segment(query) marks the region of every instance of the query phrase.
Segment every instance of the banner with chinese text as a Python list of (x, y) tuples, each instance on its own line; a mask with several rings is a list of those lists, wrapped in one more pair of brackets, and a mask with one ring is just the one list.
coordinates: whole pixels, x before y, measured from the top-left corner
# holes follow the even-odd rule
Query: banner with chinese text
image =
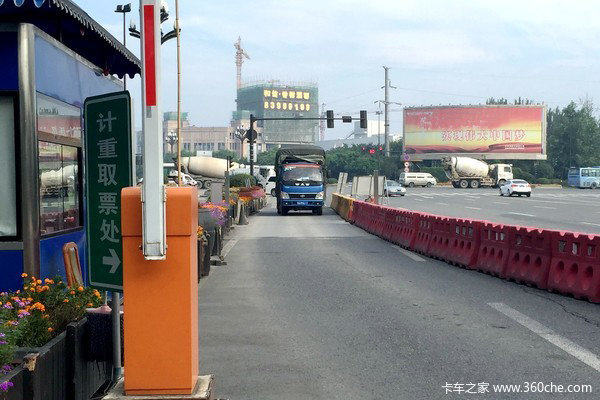
[(545, 106), (474, 106), (454, 107), (441, 107), (408, 108), (404, 110), (404, 130), (405, 152), (409, 154), (488, 153), (492, 156), (497, 153), (506, 154), (543, 154), (545, 137)]

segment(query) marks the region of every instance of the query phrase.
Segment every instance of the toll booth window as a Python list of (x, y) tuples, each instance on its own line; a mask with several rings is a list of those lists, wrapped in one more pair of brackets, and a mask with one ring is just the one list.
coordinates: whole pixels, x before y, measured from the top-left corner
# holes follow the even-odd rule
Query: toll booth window
[(81, 113), (79, 108), (75, 107), (37, 92), (36, 105), (37, 103), (37, 127), (38, 131), (60, 136), (72, 138), (81, 139)]
[(13, 97), (5, 96), (0, 96), (0, 138), (0, 186), (3, 190), (0, 190), (0, 238), (7, 238), (17, 236), (17, 206), (16, 197), (17, 193), (16, 184), (16, 168), (15, 145), (14, 102)]
[(40, 200), (40, 229), (42, 235), (49, 234), (80, 227), (80, 203), (81, 193), (79, 171), (80, 162), (78, 149), (75, 147), (40, 141), (39, 146), (39, 178)]

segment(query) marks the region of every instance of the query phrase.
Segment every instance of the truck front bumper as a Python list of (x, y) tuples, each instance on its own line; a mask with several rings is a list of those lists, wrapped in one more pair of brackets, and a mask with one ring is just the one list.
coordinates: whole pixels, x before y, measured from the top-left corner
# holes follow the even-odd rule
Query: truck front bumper
[(324, 200), (301, 199), (282, 199), (281, 202), (282, 206), (297, 210), (306, 209), (310, 209), (318, 207), (322, 207), (324, 204)]

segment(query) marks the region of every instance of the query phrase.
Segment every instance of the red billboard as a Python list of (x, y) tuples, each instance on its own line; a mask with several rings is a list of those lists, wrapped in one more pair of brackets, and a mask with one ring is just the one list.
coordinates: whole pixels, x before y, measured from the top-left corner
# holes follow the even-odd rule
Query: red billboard
[(437, 158), (445, 154), (457, 154), (488, 155), (493, 158), (545, 159), (545, 126), (546, 108), (541, 105), (531, 106), (459, 106), (408, 108), (404, 109), (404, 144), (406, 153), (413, 154), (418, 158), (428, 159)]

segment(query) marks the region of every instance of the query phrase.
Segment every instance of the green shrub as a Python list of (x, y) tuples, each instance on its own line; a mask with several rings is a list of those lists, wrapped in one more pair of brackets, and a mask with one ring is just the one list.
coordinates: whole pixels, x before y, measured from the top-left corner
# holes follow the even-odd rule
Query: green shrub
[(421, 167), (420, 172), (429, 173), (433, 176), (435, 177), (438, 182), (448, 182), (449, 180), (443, 168), (441, 167)]
[(554, 184), (562, 185), (563, 183), (564, 182), (560, 179), (558, 179), (554, 178), (556, 179), (551, 179), (551, 183)]
[(327, 184), (331, 185), (333, 184), (337, 184), (338, 182), (339, 181), (335, 178), (328, 178), (326, 182)]
[(230, 177), (230, 187), (244, 187), (246, 186), (246, 182), (249, 178), (250, 180), (250, 185), (252, 186), (256, 185), (256, 179), (252, 176), (249, 174), (237, 174)]
[(545, 184), (543, 185), (549, 184), (551, 183), (550, 179), (546, 178), (538, 178), (536, 182), (538, 184)]

